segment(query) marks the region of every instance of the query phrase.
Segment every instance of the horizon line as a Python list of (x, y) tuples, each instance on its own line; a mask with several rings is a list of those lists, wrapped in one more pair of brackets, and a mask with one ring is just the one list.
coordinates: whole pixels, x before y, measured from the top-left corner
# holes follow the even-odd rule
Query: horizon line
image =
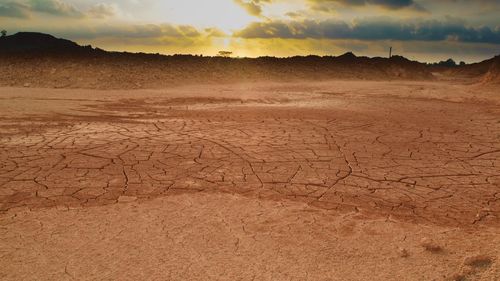
[[(489, 58), (468, 63), (462, 60), (457, 60), (451, 57), (445, 59), (433, 61), (423, 61), (406, 57), (400, 54), (393, 54), (390, 56), (376, 56), (358, 55), (353, 51), (347, 51), (344, 53), (337, 55), (333, 54), (325, 55), (314, 54), (312, 53), (305, 55), (276, 56), (271, 55), (255, 56), (231, 56), (211, 55), (192, 53), (170, 53), (158, 52), (136, 51), (114, 50), (90, 44), (83, 44), (74, 39), (68, 39), (63, 37), (59, 37), (49, 33), (34, 31), (18, 31), (18, 32), (0, 37), (3, 38), (14, 36), (23, 33), (27, 33), (48, 35), (60, 40), (67, 40), (76, 44), (81, 47), (90, 47), (95, 50), (100, 50), (109, 53), (135, 54), (142, 55), (172, 56), (188, 56), (199, 57), (214, 58), (237, 59), (248, 59), (271, 58), (281, 59), (300, 58), (310, 57), (329, 58), (336, 58), (348, 54), (352, 54), (357, 58), (367, 58), (372, 59), (376, 58), (387, 59), (399, 57), (415, 62), (430, 65), (442, 63), (452, 60), (456, 63), (457, 67), (462, 61), (467, 65), (471, 65), (483, 62), (500, 56), (500, 53)], [(226, 50), (220, 50), (219, 53), (223, 52), (234, 53), (234, 52)], [(394, 48), (388, 49), (388, 54), (394, 52)]]

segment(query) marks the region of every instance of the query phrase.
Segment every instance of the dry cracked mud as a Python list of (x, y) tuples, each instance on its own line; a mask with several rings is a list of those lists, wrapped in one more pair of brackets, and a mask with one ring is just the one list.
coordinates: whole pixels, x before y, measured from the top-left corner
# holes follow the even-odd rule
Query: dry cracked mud
[[(201, 230), (191, 242), (199, 244), (197, 248), (173, 248), (178, 258), (170, 257), (162, 263), (161, 253), (146, 257), (135, 270), (112, 269), (114, 262), (107, 260), (99, 263), (103, 270), (89, 273), (84, 265), (78, 266), (73, 252), (52, 254), (58, 264), (71, 255), (64, 271), (58, 273), (35, 258), (33, 270), (43, 279), (107, 279), (196, 279), (289, 280), (368, 280), (374, 267), (363, 258), (358, 258), (358, 270), (346, 271), (356, 265), (356, 258), (348, 254), (349, 262), (342, 263), (328, 256), (322, 261), (306, 257), (321, 257), (319, 244), (337, 243), (336, 254), (345, 259), (346, 244), (367, 248), (364, 254), (372, 257), (383, 270), (373, 276), (380, 280), (439, 280), (446, 278), (461, 280), (493, 280), (500, 278), (497, 261), (500, 249), (488, 243), (499, 240), (500, 214), (500, 99), (495, 90), (443, 83), (337, 81), (324, 83), (207, 85), (159, 90), (109, 91), (4, 88), (0, 90), (0, 213), (3, 242), (0, 246), (0, 264), (9, 269), (0, 276), (6, 279), (28, 279), (30, 268), (21, 266), (22, 257), (33, 255), (25, 247), (50, 256), (52, 251), (31, 241), (52, 241), (44, 225), (48, 223), (68, 239), (81, 231), (90, 231), (89, 242), (110, 238), (101, 232), (106, 221), (117, 229), (138, 227), (147, 228), (143, 223), (126, 222), (127, 215), (134, 219), (130, 204), (148, 216), (153, 213), (170, 218), (165, 212), (178, 214), (171, 224), (162, 222), (161, 228), (186, 227), (183, 234)], [(273, 242), (287, 246), (267, 249), (266, 244), (255, 242), (256, 247), (263, 247), (261, 255), (249, 248), (236, 254), (245, 259), (234, 261), (230, 252), (222, 254), (231, 243), (237, 248), (240, 240), (232, 234), (224, 241), (218, 227), (199, 229), (193, 226), (200, 216), (208, 221), (215, 216), (230, 221), (245, 217), (252, 218), (256, 212), (274, 222), (280, 230), (278, 237), (274, 228), (265, 230)], [(425, 250), (406, 265), (376, 256), (398, 245), (390, 234), (419, 237), (446, 234), (442, 240), (454, 245), (446, 262), (426, 257)], [(472, 239), (478, 256), (488, 254), (493, 258), (479, 271), (458, 262), (467, 256), (471, 249), (459, 245)], [(85, 251), (85, 259), (92, 259), (91, 248), (103, 255), (130, 263), (125, 254), (98, 250), (95, 243)], [(296, 270), (290, 270), (291, 260), (275, 260), (271, 250), (285, 251), (302, 263)], [(117, 247), (148, 248), (133, 238), (135, 230), (127, 234), (126, 244), (110, 243), (110, 251)], [(221, 252), (207, 253), (203, 245), (205, 235), (217, 237)], [(21, 241), (14, 233), (32, 225), (33, 220), (43, 225)], [(211, 265), (210, 257), (229, 258), (228, 268)], [(285, 218), (273, 216), (273, 202), (284, 204)], [(166, 268), (185, 260), (196, 263), (183, 271)], [(224, 231), (242, 227), (247, 239), (246, 222), (238, 220)], [(311, 229), (295, 223), (306, 218), (317, 221)], [(427, 274), (407, 269), (424, 261)], [(378, 242), (373, 242), (373, 234), (389, 227)], [(337, 267), (337, 271), (312, 269), (312, 265)], [(340, 229), (346, 224), (357, 234), (345, 235)], [(173, 201), (188, 209), (185, 214), (172, 207)], [(61, 242), (53, 247), (81, 249)], [(408, 255), (408, 249), (400, 249), (401, 259)], [(158, 224), (151, 235), (161, 235)], [(417, 238), (406, 247), (418, 247)], [(318, 218), (311, 219), (310, 212), (319, 213)], [(316, 246), (310, 248), (304, 244), (304, 239)], [(158, 246), (176, 245), (174, 240)], [(200, 251), (196, 258), (188, 251)], [(69, 273), (72, 265), (78, 273)], [(238, 273), (237, 267), (248, 267)], [(16, 242), (24, 246), (11, 247)]]

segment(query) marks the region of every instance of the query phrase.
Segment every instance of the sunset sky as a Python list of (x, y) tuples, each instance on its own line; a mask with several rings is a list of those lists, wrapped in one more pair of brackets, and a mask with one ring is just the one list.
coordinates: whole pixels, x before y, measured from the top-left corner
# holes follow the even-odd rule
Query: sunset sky
[(396, 54), (422, 61), (436, 61), (450, 58), (472, 62), (481, 60), (500, 54), (500, 0), (302, 0), (122, 0), (0, 0), (0, 29), (5, 29), (11, 34), (20, 31), (40, 31), (73, 40), (81, 44), (89, 44), (108, 50), (153, 52), (168, 54), (185, 53), (213, 55), (222, 50), (233, 51), (236, 56), (284, 56), (313, 54), (322, 55), (339, 55), (350, 50), (358, 55), (375, 56), (386, 56), (389, 46), (393, 46)]

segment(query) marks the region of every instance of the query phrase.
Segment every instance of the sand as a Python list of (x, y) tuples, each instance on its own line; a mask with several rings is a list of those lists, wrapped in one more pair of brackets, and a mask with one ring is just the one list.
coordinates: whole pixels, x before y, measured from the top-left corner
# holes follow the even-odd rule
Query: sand
[(1, 279), (10, 280), (416, 280), (500, 280), (500, 97), (496, 86), (485, 87), (447, 82), (326, 81), (314, 82), (196, 85), (159, 89), (124, 90), (0, 88), (0, 253)]

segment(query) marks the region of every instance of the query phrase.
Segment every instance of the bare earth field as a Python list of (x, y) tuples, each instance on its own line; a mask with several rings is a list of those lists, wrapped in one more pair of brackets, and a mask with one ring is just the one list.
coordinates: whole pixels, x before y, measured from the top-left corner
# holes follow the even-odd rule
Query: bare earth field
[(203, 85), (150, 90), (112, 90), (0, 88), (0, 274), (1, 280), (500, 280), (500, 97), (498, 87), (457, 84), (453, 82), (401, 82), (332, 81), (324, 82)]

